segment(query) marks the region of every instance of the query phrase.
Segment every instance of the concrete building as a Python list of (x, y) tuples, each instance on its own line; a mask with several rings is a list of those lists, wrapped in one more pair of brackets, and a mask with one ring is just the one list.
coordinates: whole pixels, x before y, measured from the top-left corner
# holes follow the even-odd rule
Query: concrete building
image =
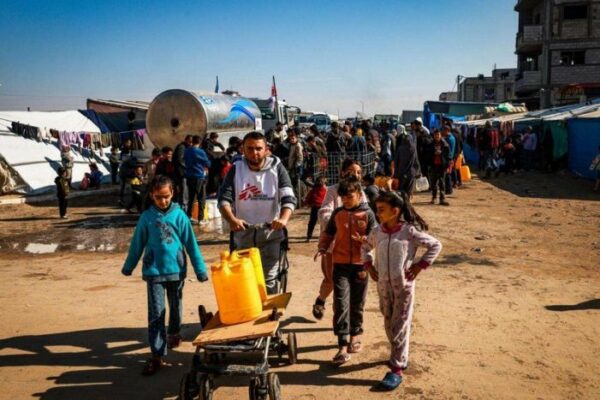
[(494, 69), (491, 76), (487, 77), (482, 74), (476, 77), (458, 77), (458, 100), (470, 102), (486, 102), (499, 103), (512, 100), (514, 98), (515, 86), (515, 78), (517, 73), (517, 69), (511, 68), (505, 68), (501, 69)]
[(516, 41), (516, 53), (518, 57), (518, 70), (515, 87), (517, 98), (527, 103), (530, 108), (545, 108), (551, 106), (581, 102), (594, 98), (600, 97), (600, 0), (519, 0), (514, 8), (519, 14), (518, 30)]
[(439, 96), (439, 100), (442, 101), (457, 101), (458, 99), (458, 92), (442, 92)]

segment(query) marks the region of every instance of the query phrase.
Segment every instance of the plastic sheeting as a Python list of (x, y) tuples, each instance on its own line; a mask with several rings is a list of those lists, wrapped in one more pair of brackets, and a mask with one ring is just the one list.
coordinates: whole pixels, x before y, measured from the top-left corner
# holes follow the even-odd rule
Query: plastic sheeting
[(79, 112), (94, 123), (100, 129), (101, 133), (108, 133), (112, 131), (108, 128), (108, 127), (97, 114), (94, 110), (88, 109), (86, 110), (78, 110)]
[[(57, 169), (61, 164), (61, 155), (56, 143), (39, 142), (25, 138), (9, 132), (0, 132), (0, 155), (6, 162), (19, 176), (26, 183), (25, 193), (36, 194), (52, 191), (55, 186), (54, 181)], [(73, 175), (73, 184), (80, 182), (86, 172), (90, 172), (89, 165), (90, 161), (96, 161), (100, 170), (104, 175), (104, 180), (109, 179), (110, 173), (101, 162), (83, 157), (80, 153), (71, 150), (74, 160)]]
[(596, 179), (596, 173), (589, 170), (589, 166), (596, 155), (600, 144), (600, 115), (596, 118), (573, 118), (568, 120), (568, 129), (569, 133), (568, 138), (569, 153), (568, 158), (568, 166), (569, 170), (580, 176), (591, 179)]
[(59, 131), (78, 132), (91, 132), (100, 133), (100, 129), (94, 123), (77, 111), (36, 112), (16, 111), (0, 111), (0, 129), (9, 130), (12, 121), (42, 129), (54, 129)]

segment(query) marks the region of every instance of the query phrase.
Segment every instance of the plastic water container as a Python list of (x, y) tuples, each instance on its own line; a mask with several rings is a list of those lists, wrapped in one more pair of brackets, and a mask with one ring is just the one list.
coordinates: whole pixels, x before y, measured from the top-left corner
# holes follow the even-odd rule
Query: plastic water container
[(257, 285), (253, 263), (249, 258), (241, 258), (231, 261), (222, 261), (218, 264), (212, 265), (211, 270), (212, 280), (219, 311), (220, 319), (223, 324), (230, 325), (250, 321), (258, 317), (262, 312), (262, 303)]
[(464, 182), (471, 180), (471, 175), (469, 166), (465, 165), (462, 165), (460, 169), (460, 171), (461, 181)]
[(244, 258), (249, 258), (253, 265), (260, 296), (263, 303), (267, 298), (266, 286), (260, 253), (259, 248), (248, 248), (250, 249), (237, 250), (233, 252), (230, 259), (232, 260)]

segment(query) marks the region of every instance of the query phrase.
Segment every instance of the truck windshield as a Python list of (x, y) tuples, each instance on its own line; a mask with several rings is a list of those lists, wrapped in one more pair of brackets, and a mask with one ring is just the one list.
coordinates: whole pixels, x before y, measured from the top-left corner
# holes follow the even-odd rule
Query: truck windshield
[(264, 106), (266, 107), (259, 107), (261, 114), (263, 120), (274, 120), (275, 118), (275, 116), (273, 110), (268, 106)]

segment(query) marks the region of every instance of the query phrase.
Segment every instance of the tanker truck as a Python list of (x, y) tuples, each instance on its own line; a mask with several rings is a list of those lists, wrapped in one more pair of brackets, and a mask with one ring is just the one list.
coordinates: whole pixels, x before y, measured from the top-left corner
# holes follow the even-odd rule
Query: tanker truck
[(203, 137), (208, 133), (215, 132), (219, 133), (219, 140), (226, 148), (230, 137), (235, 136), (241, 138), (250, 131), (263, 129), (261, 111), (253, 101), (243, 97), (212, 93), (204, 94), (178, 89), (171, 89), (163, 92), (156, 96), (149, 106), (146, 118), (146, 127), (148, 135), (152, 144), (147, 146), (143, 154), (138, 155), (138, 158), (148, 158), (152, 148), (168, 146), (173, 147), (182, 142), (186, 135), (199, 135)]

